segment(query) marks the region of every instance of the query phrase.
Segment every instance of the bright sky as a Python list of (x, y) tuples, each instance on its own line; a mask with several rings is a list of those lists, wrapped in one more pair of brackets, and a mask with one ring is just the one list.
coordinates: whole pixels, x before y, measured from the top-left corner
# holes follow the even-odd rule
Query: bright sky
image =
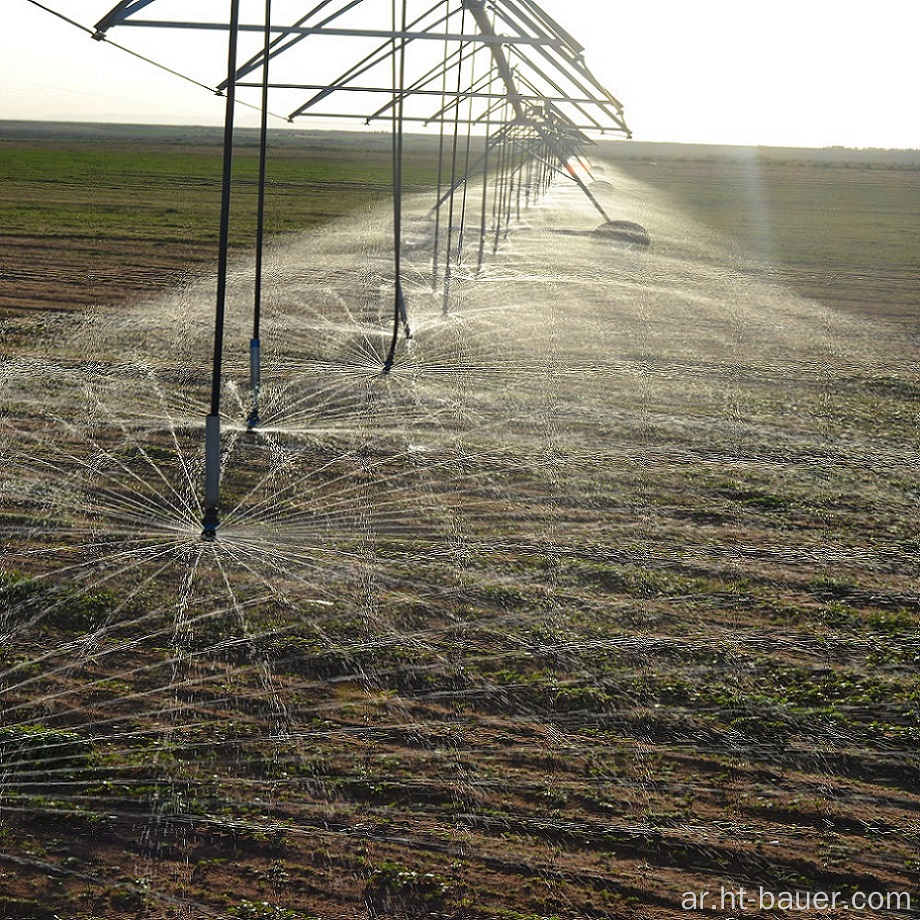
[[(560, 0), (542, 0), (541, 6), (586, 46), (586, 63), (624, 106), (627, 120), (638, 140), (818, 147), (827, 146), (920, 148), (920, 124), (916, 104), (918, 81), (916, 41), (920, 31), (920, 0)], [(220, 124), (224, 115), (221, 100), (94, 41), (24, 0), (4, 0), (0, 32), (0, 79), (4, 88), (0, 118), (176, 124)], [(174, 65), (210, 86), (220, 81), (226, 66), (226, 38), (196, 34), (194, 47), (174, 32), (124, 27), (111, 32), (112, 39)], [(89, 27), (115, 4), (115, 0), (41, 0), (45, 4)], [(178, 7), (201, 19), (217, 19), (229, 9), (228, 0), (186, 0)], [(142, 15), (153, 18), (153, 9), (176, 11), (174, 0), (159, 0)], [(384, 0), (364, 0), (371, 8), (391, 6)], [(255, 116), (242, 116), (240, 124), (256, 124)], [(306, 0), (296, 7), (305, 11), (314, 4)]]

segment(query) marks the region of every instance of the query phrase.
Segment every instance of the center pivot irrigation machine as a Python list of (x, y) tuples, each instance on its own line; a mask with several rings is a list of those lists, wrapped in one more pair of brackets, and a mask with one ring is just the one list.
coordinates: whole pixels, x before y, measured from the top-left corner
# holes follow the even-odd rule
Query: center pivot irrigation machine
[[(284, 118), (358, 119), (369, 125), (388, 125), (392, 129), (394, 254), (392, 336), (380, 371), (386, 375), (393, 366), (400, 334), (411, 336), (401, 270), (404, 131), (411, 125), (432, 125), (440, 131), (439, 185), (433, 209), (432, 285), (444, 284), (444, 312), (448, 311), (451, 274), (460, 263), (466, 222), (478, 225), (477, 271), (481, 267), (486, 246), (496, 249), (510, 222), (558, 175), (577, 184), (604, 219), (597, 231), (639, 246), (649, 243), (643, 228), (626, 221), (612, 221), (582, 177), (592, 177), (582, 152), (592, 132), (630, 136), (621, 105), (594, 77), (584, 61), (584, 48), (533, 0), (321, 0), (306, 10), (288, 0), (229, 0), (229, 16), (206, 21), (183, 18), (190, 8), (173, 0), (122, 0), (89, 31), (98, 41), (111, 41), (110, 34), (125, 27), (167, 30), (223, 31), (228, 34), (228, 75), (214, 88), (226, 98), (222, 200), (210, 413), (206, 417), (203, 539), (214, 540), (220, 520), (220, 400), (232, 177), (234, 109), (240, 103), (254, 106), (262, 113), (253, 328), (250, 346), (251, 429), (259, 425), (261, 292), (268, 121), (279, 108), (290, 111)], [(475, 180), (482, 190), (475, 217), (467, 214), (468, 187)], [(241, 97), (249, 91), (255, 98), (247, 104)], [(472, 154), (471, 136), (481, 137)], [(194, 4), (196, 11), (216, 4)]]

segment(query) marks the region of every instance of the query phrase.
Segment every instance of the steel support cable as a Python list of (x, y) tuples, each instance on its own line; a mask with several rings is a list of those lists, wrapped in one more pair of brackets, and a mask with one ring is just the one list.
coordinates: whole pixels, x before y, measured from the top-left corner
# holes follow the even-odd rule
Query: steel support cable
[[(210, 95), (225, 96), (221, 88), (210, 86), (139, 53), (111, 39), (103, 32), (89, 28), (36, 0), (25, 0), (34, 6), (67, 23), (80, 31), (84, 32), (97, 41), (113, 48), (208, 92)], [(234, 104), (259, 111), (261, 107), (237, 99)], [(269, 116), (286, 122), (290, 121), (287, 117), (270, 111)]]
[(205, 463), (205, 496), (202, 539), (215, 539), (218, 520), (220, 473), (220, 413), (224, 327), (229, 256), (229, 240), (233, 153), (235, 86), (240, 0), (230, 0), (230, 25), (228, 43), (228, 79), (224, 133), (222, 190), (215, 318), (214, 347), (210, 412), (206, 420)]
[[(393, 328), (389, 349), (383, 368), (383, 374), (389, 373), (394, 363), (401, 323), (407, 339), (411, 337), (402, 284), (401, 255), (403, 174), (403, 123), (406, 45), (405, 39), (399, 39), (397, 62), (397, 40), (394, 36), (393, 44), (392, 71), (395, 103), (392, 116), (393, 184), (394, 254), (394, 305)], [(407, 10), (407, 0), (402, 0), (401, 31), (406, 32)], [(392, 0), (392, 13), (393, 31), (396, 32), (397, 0)]]
[(191, 83), (212, 93), (218, 93), (219, 91), (175, 70), (142, 55), (111, 40), (103, 33), (85, 26), (36, 0), (26, 0), (32, 5), (62, 20), (100, 42), (104, 42), (112, 47), (179, 78)]
[(263, 59), (258, 187), (256, 244), (254, 288), (253, 330), (250, 345), (250, 379), (252, 406), (247, 422), (251, 429), (259, 424), (259, 400), (261, 385), (261, 348), (260, 335), (262, 296), (266, 184), (267, 150), (267, 131), (269, 80), (269, 56), (267, 52), (271, 42), (271, 20), (272, 0), (265, 0), (265, 26), (264, 39), (266, 52)]

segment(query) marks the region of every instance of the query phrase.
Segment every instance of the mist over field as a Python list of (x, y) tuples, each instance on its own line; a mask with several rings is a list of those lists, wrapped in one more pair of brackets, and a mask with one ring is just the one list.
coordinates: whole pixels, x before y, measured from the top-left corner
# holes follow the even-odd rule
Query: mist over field
[[(391, 373), (382, 373), (391, 328), (393, 256), (384, 146), (334, 133), (282, 152), (265, 272), (261, 425), (246, 426), (253, 264), (244, 191), (231, 261), (223, 385), (222, 520), (216, 541), (201, 541), (203, 457), (215, 284), (209, 257), (216, 150), (210, 137), (115, 136), (87, 179), (86, 133), (63, 129), (5, 142), (7, 227), (0, 374), (0, 635), (0, 914), (12, 917), (353, 917), (582, 918), (687, 916), (685, 893), (752, 886), (771, 891), (916, 892), (918, 875), (918, 557), (917, 178), (911, 154), (721, 149), (612, 144), (593, 150), (583, 180), (606, 212), (648, 229), (649, 247), (623, 245), (596, 232), (601, 217), (576, 184), (558, 178), (500, 232), (471, 218), (447, 284), (433, 283), (430, 146), (419, 140), (403, 209), (403, 274), (412, 339), (401, 337)], [(479, 216), (480, 187), (471, 182), (468, 214)]]

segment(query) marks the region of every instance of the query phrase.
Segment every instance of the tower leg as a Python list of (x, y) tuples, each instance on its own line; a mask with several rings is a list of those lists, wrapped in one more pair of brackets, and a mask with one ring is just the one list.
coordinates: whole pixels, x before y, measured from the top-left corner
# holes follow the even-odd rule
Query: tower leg
[(202, 540), (212, 541), (216, 539), (216, 532), (219, 521), (218, 512), (220, 485), (220, 418), (216, 415), (208, 415), (206, 419), (205, 444), (205, 508), (203, 520)]
[(250, 382), (252, 401), (252, 408), (246, 423), (250, 429), (257, 427), (260, 423), (259, 412), (259, 398), (261, 382), (260, 347), (260, 341), (257, 337), (250, 340)]
[(220, 414), (222, 361), (229, 253), (229, 241), (233, 153), (233, 140), (237, 50), (240, 13), (240, 0), (231, 0), (229, 41), (228, 46), (228, 69), (223, 150), (223, 169), (219, 239), (213, 363), (211, 387), (211, 412), (206, 418), (205, 443), (205, 494), (202, 539), (211, 541), (216, 538), (220, 484)]

